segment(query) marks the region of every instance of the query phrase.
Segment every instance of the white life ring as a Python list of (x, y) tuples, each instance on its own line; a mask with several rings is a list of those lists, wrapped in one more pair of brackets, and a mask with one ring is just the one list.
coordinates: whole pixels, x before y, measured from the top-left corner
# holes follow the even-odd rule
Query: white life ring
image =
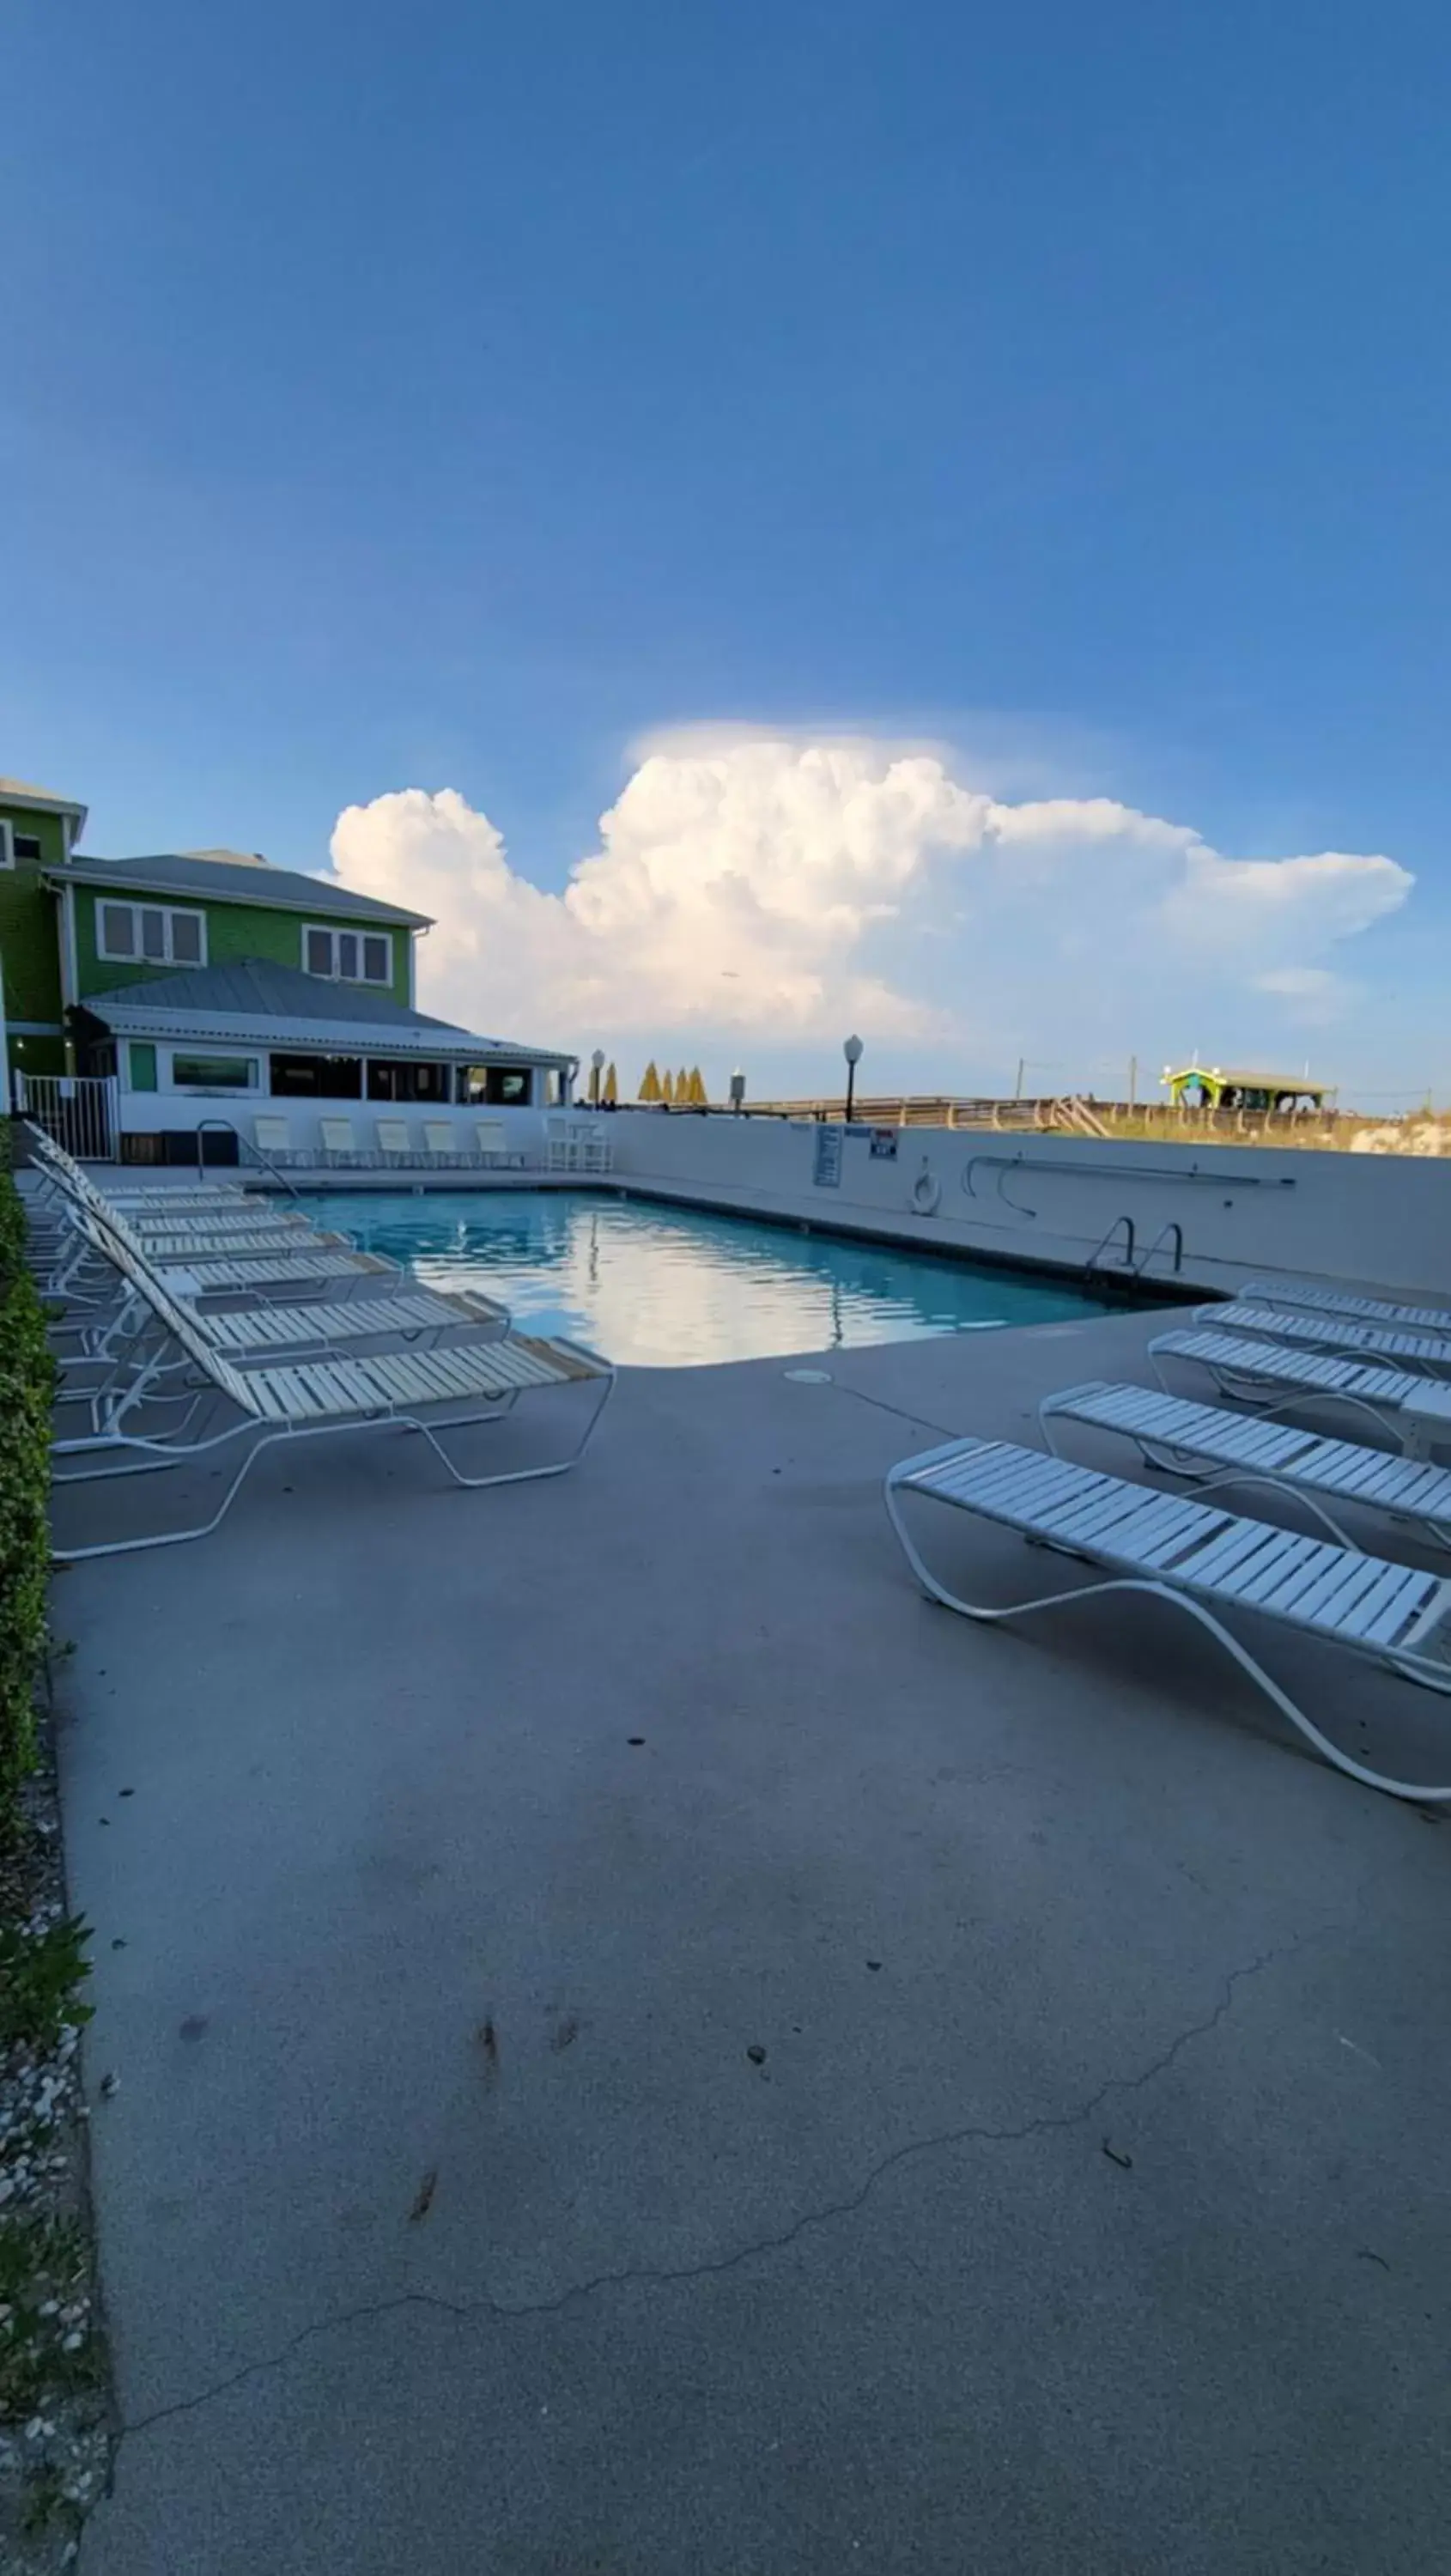
[(927, 1216), (935, 1214), (940, 1204), (941, 1187), (931, 1168), (929, 1160), (924, 1156), (920, 1170), (912, 1187), (911, 1202), (917, 1213)]

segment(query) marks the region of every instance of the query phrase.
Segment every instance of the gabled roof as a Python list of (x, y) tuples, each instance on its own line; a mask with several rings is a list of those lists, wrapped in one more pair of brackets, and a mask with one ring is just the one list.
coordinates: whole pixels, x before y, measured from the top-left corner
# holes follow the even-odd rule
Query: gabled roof
[(428, 928), (431, 918), (351, 892), (328, 878), (278, 868), (256, 858), (171, 853), (111, 860), (79, 854), (64, 867), (46, 873), (52, 886), (78, 882), (107, 889), (237, 902), (310, 913), (322, 918), (355, 918), (415, 928)]
[(224, 1040), (256, 1046), (316, 1046), (343, 1052), (377, 1051), (480, 1062), (497, 1061), (566, 1066), (574, 1061), (570, 1055), (484, 1037), (404, 1006), (370, 988), (322, 979), (273, 961), (250, 959), (133, 982), (89, 995), (84, 1008), (116, 1035), (167, 1040)]
[(63, 797), (48, 789), (7, 777), (0, 777), (0, 804), (48, 812), (77, 818), (78, 829), (84, 826), (87, 810), (83, 804)]

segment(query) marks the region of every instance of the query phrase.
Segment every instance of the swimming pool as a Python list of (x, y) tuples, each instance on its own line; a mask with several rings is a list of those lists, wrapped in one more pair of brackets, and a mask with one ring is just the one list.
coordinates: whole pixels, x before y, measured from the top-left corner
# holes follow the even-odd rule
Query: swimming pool
[(586, 1193), (520, 1190), (482, 1192), (316, 1193), (306, 1202), (315, 1220), (404, 1265), (421, 1280), (442, 1287), (473, 1287), (509, 1306), (518, 1329), (574, 1337), (621, 1364), (690, 1366), (924, 1337), (1002, 1325), (1032, 1325), (1108, 1312), (1107, 1303), (1061, 1282), (698, 1210)]

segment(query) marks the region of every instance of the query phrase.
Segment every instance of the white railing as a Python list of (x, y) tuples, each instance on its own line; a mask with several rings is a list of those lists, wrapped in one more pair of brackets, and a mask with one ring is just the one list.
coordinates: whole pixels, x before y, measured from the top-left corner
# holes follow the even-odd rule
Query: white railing
[(50, 1076), (17, 1072), (14, 1081), (17, 1114), (30, 1119), (77, 1160), (110, 1162), (118, 1160), (117, 1142), (119, 1130), (117, 1077)]

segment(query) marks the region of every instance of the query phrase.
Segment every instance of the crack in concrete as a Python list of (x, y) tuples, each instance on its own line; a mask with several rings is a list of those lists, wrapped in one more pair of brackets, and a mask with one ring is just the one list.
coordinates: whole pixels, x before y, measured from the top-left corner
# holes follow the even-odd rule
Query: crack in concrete
[(906, 2142), (881, 2157), (852, 2194), (803, 2212), (780, 2232), (754, 2239), (730, 2253), (675, 2267), (628, 2266), (599, 2273), (540, 2300), (511, 2303), (489, 2293), (461, 2302), (431, 2292), (410, 2291), (359, 2305), (301, 2328), (275, 2353), (245, 2364), (196, 2395), (173, 2402), (121, 2427), (112, 2463), (125, 2441), (177, 2417), (198, 2411), (250, 2379), (281, 2369), (307, 2341), (415, 2307), (467, 2322), (481, 2315), (508, 2321), (554, 2314), (603, 2290), (645, 2285), (666, 2288), (726, 2274), (753, 2260), (781, 2253), (810, 2231), (858, 2214), (885, 2176), (919, 2158), (972, 2144), (1019, 2144), (1039, 2136), (1070, 2131), (1088, 2122), (1111, 2093), (1137, 2093), (1166, 2073), (1187, 2046), (1211, 2033), (1232, 2009), (1238, 1986), (1337, 1926), (1270, 1949), (1227, 1973), (1219, 2000), (1207, 2016), (1186, 2026), (1138, 2075), (1111, 2075), (1078, 2107), (1002, 2129), (971, 2122)]

